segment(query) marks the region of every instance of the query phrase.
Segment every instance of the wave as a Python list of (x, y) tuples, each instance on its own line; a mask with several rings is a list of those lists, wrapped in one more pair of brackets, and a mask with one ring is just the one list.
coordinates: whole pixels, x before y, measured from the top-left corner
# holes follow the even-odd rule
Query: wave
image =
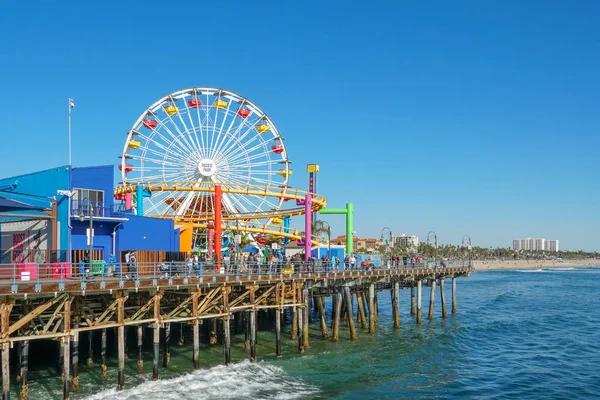
[(86, 398), (88, 400), (112, 399), (117, 400), (136, 400), (159, 399), (165, 400), (228, 399), (250, 398), (257, 399), (297, 399), (312, 396), (319, 392), (319, 389), (285, 373), (281, 368), (265, 362), (252, 363), (245, 359), (244, 361), (226, 366), (222, 365), (205, 370), (200, 370), (174, 378), (154, 381), (148, 381), (138, 386), (121, 391), (110, 389), (97, 393)]
[(547, 270), (541, 269), (527, 269), (525, 270), (515, 270), (516, 272), (529, 273), (535, 273), (544, 272), (548, 272)]
[(557, 267), (549, 269), (552, 271), (568, 271), (575, 270), (575, 268), (573, 267), (562, 267), (558, 268)]

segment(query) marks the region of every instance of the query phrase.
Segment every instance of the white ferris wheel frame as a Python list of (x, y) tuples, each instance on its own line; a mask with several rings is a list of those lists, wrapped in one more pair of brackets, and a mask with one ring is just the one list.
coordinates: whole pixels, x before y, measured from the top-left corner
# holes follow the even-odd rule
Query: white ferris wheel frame
[[(221, 183), (287, 187), (291, 170), (286, 146), (278, 128), (267, 114), (253, 102), (238, 94), (224, 89), (208, 87), (195, 87), (181, 90), (162, 97), (141, 114), (128, 132), (121, 157), (121, 173), (123, 186), (140, 182), (176, 182), (198, 186)], [(274, 202), (267, 198), (255, 195), (239, 195), (223, 194), (223, 208), (230, 214), (243, 213), (248, 214), (280, 210), (283, 199)], [(191, 192), (167, 192), (156, 202), (146, 198), (151, 207), (144, 207), (145, 213), (163, 215), (172, 209), (174, 217), (184, 215), (194, 203), (194, 211), (198, 205), (197, 193)], [(203, 176), (195, 170), (205, 159), (215, 163), (216, 176)], [(127, 173), (128, 160), (135, 160), (139, 165), (133, 165), (135, 178)], [(142, 123), (150, 117), (157, 122), (157, 127), (148, 129)], [(197, 107), (188, 106), (189, 99), (199, 99), (204, 103)], [(268, 143), (281, 145), (281, 153), (273, 153)], [(246, 119), (236, 113), (241, 108), (249, 110), (250, 114)], [(179, 110), (171, 115), (165, 109), (169, 105), (176, 105)], [(269, 132), (261, 133), (257, 128), (259, 124), (269, 125)], [(130, 141), (139, 139), (141, 143), (137, 149), (130, 148)], [(215, 106), (216, 101), (227, 101), (226, 108)], [(175, 210), (165, 200), (179, 201)], [(205, 196), (206, 204), (212, 204), (211, 196)], [(281, 165), (281, 169), (271, 170), (274, 165)], [(227, 166), (222, 172), (216, 165)], [(266, 175), (262, 179), (255, 175)]]

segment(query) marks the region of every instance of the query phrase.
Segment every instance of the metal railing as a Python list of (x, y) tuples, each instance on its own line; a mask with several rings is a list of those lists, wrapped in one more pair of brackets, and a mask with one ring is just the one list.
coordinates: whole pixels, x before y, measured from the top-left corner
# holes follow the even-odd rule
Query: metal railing
[(90, 263), (80, 262), (76, 264), (62, 263), (42, 264), (30, 263), (0, 264), (0, 291), (21, 292), (53, 292), (67, 290), (103, 289), (128, 287), (182, 285), (221, 281), (273, 279), (295, 276), (301, 278), (315, 274), (328, 276), (332, 274), (354, 275), (390, 273), (402, 273), (413, 274), (423, 272), (451, 272), (466, 271), (469, 267), (460, 265), (445, 267), (428, 263), (411, 266), (400, 265), (387, 267), (363, 266), (345, 267), (343, 263), (337, 265), (319, 260), (307, 261), (298, 260), (261, 262), (244, 260), (233, 262), (225, 259), (219, 268), (212, 262), (171, 262), (126, 264), (117, 263), (111, 264), (101, 260)]
[(128, 214), (132, 214), (134, 210), (125, 210), (124, 205), (122, 204), (106, 204), (100, 201), (76, 200), (71, 203), (71, 217), (76, 218), (81, 216), (86, 217), (92, 216), (92, 218), (113, 217), (120, 217)]

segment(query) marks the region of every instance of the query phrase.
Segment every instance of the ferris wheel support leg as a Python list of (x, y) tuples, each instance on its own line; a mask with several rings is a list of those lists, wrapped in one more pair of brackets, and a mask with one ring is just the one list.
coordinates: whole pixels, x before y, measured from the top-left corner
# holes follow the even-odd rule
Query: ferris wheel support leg
[(136, 189), (137, 195), (137, 215), (139, 216), (143, 216), (143, 187), (142, 185), (138, 185)]
[(214, 247), (216, 255), (216, 266), (215, 272), (220, 272), (221, 264), (221, 242), (222, 238), (221, 215), (222, 193), (222, 189), (220, 185), (215, 185), (215, 193), (214, 210), (215, 214), (214, 223), (215, 228), (214, 243)]
[[(290, 216), (286, 216), (285, 215), (283, 225), (284, 223), (284, 233), (289, 233), (290, 229), (290, 221), (291, 217)], [(284, 245), (290, 244), (289, 243), (290, 239), (287, 237), (285, 237), (284, 240)]]
[(305, 261), (309, 260), (311, 256), (312, 238), (312, 230), (311, 232), (312, 224), (312, 194), (306, 194), (305, 199), (305, 257)]

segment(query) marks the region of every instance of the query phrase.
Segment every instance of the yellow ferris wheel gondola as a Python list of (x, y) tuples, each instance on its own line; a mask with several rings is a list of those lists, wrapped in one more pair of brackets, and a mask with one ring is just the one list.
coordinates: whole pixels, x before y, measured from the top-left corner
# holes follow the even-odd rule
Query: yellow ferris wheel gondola
[(213, 103), (214, 106), (220, 109), (225, 109), (227, 107), (228, 103), (226, 101), (222, 100), (215, 100)]
[(258, 125), (257, 128), (258, 132), (262, 134), (269, 132), (271, 128), (270, 127), (269, 125), (265, 124), (260, 124), (262, 125)]

